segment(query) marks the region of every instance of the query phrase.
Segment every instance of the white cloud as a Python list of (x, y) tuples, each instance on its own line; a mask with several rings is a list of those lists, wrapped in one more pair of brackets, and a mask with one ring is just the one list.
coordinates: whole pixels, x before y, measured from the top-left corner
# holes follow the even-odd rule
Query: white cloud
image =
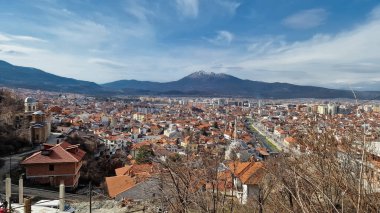
[(216, 4), (217, 3), (223, 7), (229, 14), (234, 15), (236, 11), (239, 7), (242, 4), (239, 2), (227, 0), (216, 0)]
[[(111, 17), (98, 15), (95, 17), (81, 16), (72, 12), (56, 16), (50, 25), (42, 26), (36, 25), (31, 27), (45, 36), (48, 42), (35, 42), (43, 39), (31, 37), (27, 35), (13, 35), (0, 32), (0, 58), (20, 66), (30, 66), (42, 69), (63, 76), (102, 83), (122, 79), (132, 79), (160, 81), (164, 82), (178, 79), (197, 70), (211, 70), (215, 72), (224, 72), (247, 79), (274, 82), (274, 81), (325, 86), (338, 85), (342, 87), (346, 84), (358, 85), (355, 83), (368, 82), (368, 79), (380, 82), (380, 38), (380, 7), (375, 9), (368, 16), (368, 20), (361, 25), (341, 33), (333, 34), (318, 34), (307, 40), (303, 41), (289, 42), (285, 36), (278, 35), (272, 36), (262, 36), (243, 41), (242, 35), (237, 36), (226, 30), (218, 31), (212, 36), (205, 39), (212, 45), (202, 46), (196, 42), (176, 44), (162, 42), (154, 36), (160, 36), (160, 28), (154, 25), (156, 18), (167, 11), (160, 12), (161, 7), (149, 7), (140, 1), (134, 6), (130, 0), (129, 9), (121, 8), (129, 16), (124, 20), (116, 20)], [(188, 17), (198, 17), (199, 9), (198, 1), (183, 1), (182, 6), (188, 6), (188, 11), (182, 15)], [(231, 14), (240, 6), (236, 2), (224, 0), (213, 0), (223, 2), (233, 2), (225, 7), (230, 8)], [(217, 5), (218, 10), (230, 15), (226, 8)], [(174, 9), (172, 4), (169, 9)]]
[(176, 0), (177, 6), (177, 8), (180, 14), (184, 16), (184, 17), (195, 18), (198, 16), (199, 10), (199, 4), (198, 0)]
[(146, 6), (145, 6), (141, 4), (146, 2), (142, 1), (129, 1), (127, 2), (127, 6), (125, 9), (126, 12), (134, 17), (139, 21), (144, 22), (146, 22), (150, 16), (154, 16), (154, 12), (148, 9)]
[(0, 35), (0, 42), (9, 41), (11, 40), (8, 36), (1, 34)]
[(5, 41), (7, 42), (12, 41), (26, 41), (41, 42), (45, 42), (47, 41), (36, 37), (24, 35), (15, 35), (5, 34), (0, 32), (0, 42)]
[(43, 52), (44, 50), (36, 48), (26, 46), (17, 44), (0, 44), (0, 51), (4, 53), (13, 54), (17, 53), (18, 54), (29, 55), (33, 54), (37, 52)]
[(255, 54), (256, 48), (251, 48), (252, 53), (236, 64), (247, 70), (252, 72), (244, 74), (248, 76), (252, 75), (260, 78), (257, 80), (290, 82), (294, 83), (305, 84), (331, 85), (335, 83), (344, 83), (348, 84), (363, 81), (380, 81), (380, 41), (379, 37), (380, 33), (380, 17), (372, 16), (367, 22), (353, 29), (333, 35), (322, 35), (318, 34), (306, 41), (289, 43), (282, 39), (281, 45), (266, 44), (265, 42), (254, 44), (257, 46), (262, 45), (264, 54)]
[(41, 42), (46, 42), (46, 40), (30, 36), (16, 35), (18, 36), (13, 36), (10, 38), (16, 39), (14, 40), (26, 41)]
[(234, 37), (234, 36), (231, 32), (222, 30), (223, 31), (218, 31), (216, 36), (215, 37), (211, 39), (206, 39), (213, 44), (218, 45), (228, 45), (233, 41)]
[(108, 68), (115, 69), (123, 69), (127, 68), (127, 65), (124, 64), (116, 61), (100, 58), (91, 58), (87, 61), (90, 63), (97, 64)]
[(50, 27), (44, 30), (54, 35), (58, 40), (65, 41), (73, 45), (74, 43), (77, 47), (81, 46), (87, 47), (91, 46), (96, 45), (107, 40), (110, 33), (106, 26), (102, 24), (88, 20), (80, 19), (75, 22), (70, 21), (64, 22), (59, 25), (55, 27)]
[(323, 24), (327, 18), (328, 14), (326, 10), (321, 8), (317, 8), (315, 9), (303, 10), (284, 19), (282, 23), (286, 26), (290, 28), (297, 29), (306, 29), (313, 28), (319, 26)]

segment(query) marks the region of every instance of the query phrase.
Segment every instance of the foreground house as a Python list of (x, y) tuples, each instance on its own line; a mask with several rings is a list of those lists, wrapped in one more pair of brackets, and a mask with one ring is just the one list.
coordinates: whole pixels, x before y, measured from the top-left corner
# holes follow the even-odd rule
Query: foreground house
[(153, 166), (152, 164), (134, 164), (115, 169), (116, 176), (110, 177), (106, 177), (105, 181), (106, 183), (106, 188), (109, 196), (114, 199), (118, 201), (125, 200), (146, 200), (153, 199), (158, 193), (159, 182), (157, 178), (154, 177)]
[(262, 179), (264, 175), (264, 166), (262, 162), (242, 162), (234, 161), (227, 165), (229, 169), (232, 174), (235, 193), (240, 203), (245, 204), (250, 200), (258, 196), (260, 188), (259, 184)]
[(26, 173), (26, 178), (30, 181), (39, 184), (48, 184), (55, 187), (58, 187), (61, 181), (64, 181), (66, 187), (73, 188), (77, 187), (80, 174), (80, 170), (85, 152), (78, 147), (80, 145), (72, 145), (66, 142), (62, 142), (55, 145), (45, 144), (42, 150), (25, 159), (21, 164), (25, 167)]

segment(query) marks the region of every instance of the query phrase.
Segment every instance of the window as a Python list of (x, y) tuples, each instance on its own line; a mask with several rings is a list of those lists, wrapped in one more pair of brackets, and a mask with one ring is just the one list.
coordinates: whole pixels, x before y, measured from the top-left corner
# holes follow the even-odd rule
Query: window
[(49, 171), (54, 171), (54, 165), (49, 165)]

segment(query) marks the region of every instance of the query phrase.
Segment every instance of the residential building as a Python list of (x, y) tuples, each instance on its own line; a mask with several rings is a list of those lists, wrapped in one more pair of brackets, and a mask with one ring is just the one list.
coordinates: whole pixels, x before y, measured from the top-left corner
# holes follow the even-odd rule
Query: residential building
[(58, 187), (61, 181), (64, 181), (66, 187), (73, 188), (77, 187), (80, 174), (80, 170), (85, 152), (78, 147), (80, 145), (72, 145), (66, 142), (62, 142), (55, 145), (45, 144), (42, 150), (35, 153), (31, 156), (22, 161), (21, 164), (25, 168), (26, 172), (26, 179), (34, 183), (41, 184), (48, 184), (52, 186)]

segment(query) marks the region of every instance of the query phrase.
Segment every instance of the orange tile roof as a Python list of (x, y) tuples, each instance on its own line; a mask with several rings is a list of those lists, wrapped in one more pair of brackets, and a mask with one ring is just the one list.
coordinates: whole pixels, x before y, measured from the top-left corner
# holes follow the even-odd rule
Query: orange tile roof
[(263, 167), (263, 163), (260, 162), (256, 162), (246, 170), (240, 177), (241, 182), (244, 184), (258, 184), (258, 183), (261, 179), (264, 173), (262, 169)]
[(106, 184), (109, 196), (113, 198), (117, 195), (131, 188), (136, 185), (136, 182), (134, 178), (129, 176), (115, 176), (113, 177), (106, 177)]
[(141, 141), (143, 142), (136, 143), (132, 145), (132, 148), (133, 150), (138, 149), (144, 146), (150, 146), (151, 144), (151, 142), (147, 141)]
[(134, 165), (129, 165), (119, 168), (115, 169), (115, 172), (117, 176), (123, 175), (127, 175), (131, 174), (133, 175), (141, 173), (149, 173), (149, 174), (153, 172), (153, 165), (151, 164), (132, 164)]
[(255, 149), (262, 155), (267, 156), (269, 156), (270, 155), (266, 149), (262, 147), (259, 147)]
[(291, 143), (296, 143), (297, 142), (295, 138), (291, 137), (288, 137), (284, 139), (286, 142)]
[(126, 175), (130, 169), (131, 169), (132, 165), (127, 165), (129, 166), (125, 166), (120, 168), (115, 169), (115, 172), (117, 176), (119, 176)]
[(251, 166), (252, 162), (238, 162), (234, 161), (236, 162), (230, 162), (228, 165), (229, 168), (231, 172), (233, 172), (236, 177), (238, 177), (246, 170)]

